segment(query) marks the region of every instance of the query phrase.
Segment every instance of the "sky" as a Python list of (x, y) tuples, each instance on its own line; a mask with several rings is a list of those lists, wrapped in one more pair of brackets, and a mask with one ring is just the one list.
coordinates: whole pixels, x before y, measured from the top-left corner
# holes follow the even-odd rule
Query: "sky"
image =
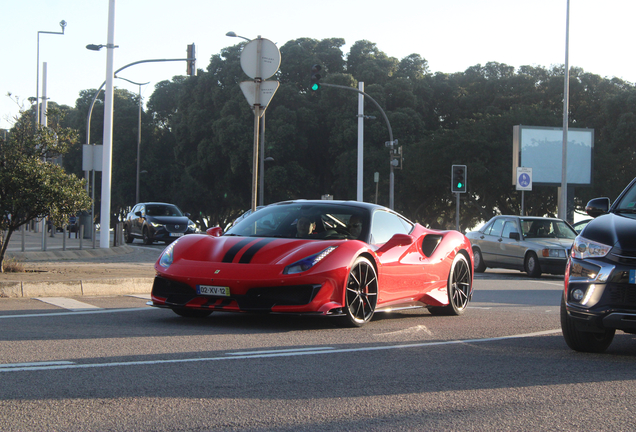
[[(336, 37), (345, 39), (344, 54), (358, 40), (369, 40), (387, 55), (401, 59), (415, 52), (426, 59), (432, 72), (452, 73), (465, 71), (469, 67), (493, 61), (516, 67), (527, 65), (548, 67), (565, 64), (567, 0), (394, 0), (390, 2), (373, 0), (363, 2), (326, 0), (319, 1), (277, 0), (268, 2), (201, 0), (117, 0), (115, 4), (115, 31), (114, 70), (140, 60), (186, 58), (186, 47), (193, 42), (196, 46), (197, 68), (205, 70), (211, 57), (225, 47), (240, 43), (242, 39), (226, 37), (229, 30), (250, 39), (260, 36), (281, 46), (290, 40), (305, 37), (319, 39)], [(38, 32), (60, 32), (59, 21), (68, 22), (63, 35), (39, 34), (39, 63), (47, 62), (47, 96), (56, 103), (74, 106), (81, 90), (98, 88), (106, 79), (106, 49), (97, 52), (85, 49), (86, 44), (107, 44), (109, 0), (48, 0), (14, 1), (4, 0), (2, 8), (3, 22), (0, 28), (0, 59), (0, 128), (9, 128), (21, 105), (27, 106), (29, 97), (36, 96), (38, 65)], [(633, 53), (636, 0), (570, 0), (569, 65), (605, 77), (617, 77), (632, 83), (636, 83), (636, 60)], [(186, 73), (186, 62), (150, 63), (132, 66), (117, 75), (135, 82), (149, 84), (141, 86), (142, 97), (146, 102), (157, 83)], [(115, 86), (137, 93), (140, 86), (116, 79)]]

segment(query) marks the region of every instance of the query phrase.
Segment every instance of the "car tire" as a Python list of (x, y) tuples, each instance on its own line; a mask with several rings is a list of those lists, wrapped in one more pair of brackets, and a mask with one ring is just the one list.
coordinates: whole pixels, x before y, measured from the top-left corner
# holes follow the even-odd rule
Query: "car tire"
[(378, 282), (376, 270), (372, 263), (367, 259), (363, 257), (358, 257), (352, 266), (348, 277), (344, 295), (345, 316), (343, 322), (346, 327), (361, 327), (372, 319), (377, 304), (378, 292)]
[(475, 248), (474, 250), (473, 248), (474, 260), (474, 271), (477, 273), (483, 273), (486, 269), (487, 268), (483, 260), (483, 257), (481, 252), (479, 249)]
[(134, 237), (131, 235), (130, 228), (126, 226), (124, 229), (125, 233), (125, 242), (127, 243), (131, 243), (134, 241)]
[(447, 292), (449, 304), (443, 307), (430, 307), (429, 312), (433, 315), (444, 315), (448, 316), (453, 315), (457, 316), (463, 314), (467, 307), (472, 290), (472, 280), (470, 266), (466, 257), (459, 252), (454, 259), (449, 274), (447, 284)]
[(615, 333), (615, 329), (605, 329), (603, 333), (586, 332), (578, 330), (572, 318), (568, 315), (564, 297), (562, 297), (560, 313), (562, 333), (567, 344), (573, 350), (582, 352), (601, 353), (605, 351), (610, 345), (614, 337)]
[(528, 276), (534, 278), (539, 278), (541, 275), (541, 268), (537, 256), (534, 252), (529, 252), (526, 256), (525, 260), (524, 265), (525, 270)]
[(143, 243), (146, 245), (151, 245), (153, 244), (153, 240), (149, 237), (148, 230), (145, 226), (144, 228), (143, 231)]
[(182, 308), (172, 308), (173, 312), (182, 317), (189, 318), (204, 318), (210, 315), (214, 311), (206, 309)]

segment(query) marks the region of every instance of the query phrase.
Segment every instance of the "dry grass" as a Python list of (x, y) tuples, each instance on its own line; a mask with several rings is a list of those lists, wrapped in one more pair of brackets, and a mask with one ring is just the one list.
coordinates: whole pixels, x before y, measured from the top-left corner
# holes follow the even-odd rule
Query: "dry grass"
[(3, 262), (3, 268), (4, 272), (8, 272), (19, 273), (25, 272), (25, 269), (23, 263), (19, 261), (15, 258), (5, 258)]

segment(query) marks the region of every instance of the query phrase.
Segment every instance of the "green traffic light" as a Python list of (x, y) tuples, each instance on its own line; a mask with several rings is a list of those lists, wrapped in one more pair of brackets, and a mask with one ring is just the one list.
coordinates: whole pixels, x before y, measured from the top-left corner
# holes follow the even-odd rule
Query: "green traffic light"
[(315, 91), (319, 89), (320, 89), (320, 85), (318, 83), (314, 83), (311, 87), (312, 90)]
[(460, 189), (464, 186), (463, 185), (461, 182), (457, 184), (457, 188)]

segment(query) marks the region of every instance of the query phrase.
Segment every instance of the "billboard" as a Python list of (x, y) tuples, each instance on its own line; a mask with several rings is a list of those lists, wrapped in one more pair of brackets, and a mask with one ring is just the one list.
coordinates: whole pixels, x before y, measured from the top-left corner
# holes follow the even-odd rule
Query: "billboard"
[[(512, 184), (516, 186), (517, 176), (517, 167), (523, 167), (532, 168), (533, 184), (561, 186), (562, 176), (562, 168), (563, 128), (538, 127), (515, 125), (513, 129), (513, 151)], [(594, 134), (594, 129), (568, 128), (567, 163), (567, 184), (572, 185), (590, 185), (592, 181)]]

